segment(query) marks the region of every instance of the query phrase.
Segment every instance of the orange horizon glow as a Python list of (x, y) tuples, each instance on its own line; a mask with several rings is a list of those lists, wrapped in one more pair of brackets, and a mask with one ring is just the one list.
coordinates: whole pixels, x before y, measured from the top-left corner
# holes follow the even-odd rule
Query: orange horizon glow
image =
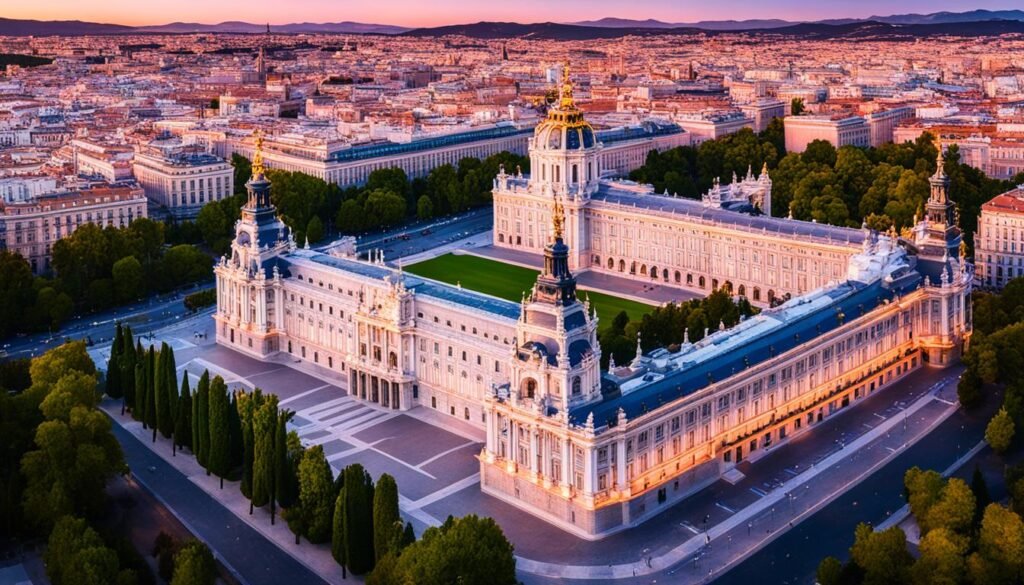
[(713, 4), (688, 0), (566, 0), (556, 3), (545, 0), (520, 0), (515, 3), (486, 3), (469, 0), (379, 0), (375, 2), (352, 2), (348, 0), (297, 0), (283, 10), (281, 3), (264, 0), (205, 2), (194, 0), (142, 5), (136, 0), (104, 0), (100, 2), (82, 2), (78, 0), (43, 0), (39, 3), (10, 3), (0, 14), (4, 18), (46, 20), (74, 20), (135, 26), (166, 24), (179, 21), (212, 24), (228, 21), (279, 24), (306, 22), (332, 22), (347, 21), (415, 27), (471, 23), (483, 20), (523, 22), (573, 22), (611, 17), (643, 20), (651, 18), (668, 22), (692, 22), (702, 20), (735, 20), (775, 18), (798, 21), (918, 12), (1018, 9), (1023, 8), (1018, 0), (998, 0), (967, 2), (963, 0), (905, 0), (896, 7), (888, 0), (840, 0), (810, 5), (802, 0), (722, 0)]

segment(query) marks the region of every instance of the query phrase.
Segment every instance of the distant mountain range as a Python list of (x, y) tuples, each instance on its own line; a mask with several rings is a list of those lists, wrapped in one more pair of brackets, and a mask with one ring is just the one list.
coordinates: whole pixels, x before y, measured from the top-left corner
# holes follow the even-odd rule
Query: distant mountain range
[[(415, 29), (392, 25), (351, 22), (317, 23), (302, 22), (271, 26), (271, 31), (280, 34), (314, 33), (404, 35), (426, 37), (461, 35), (480, 39), (519, 38), (578, 40), (617, 38), (630, 35), (649, 36), (661, 34), (681, 34), (736, 32), (753, 32), (824, 38), (905, 38), (941, 35), (978, 36), (1024, 32), (1024, 10), (975, 10), (961, 13), (948, 12), (875, 16), (865, 19), (834, 19), (811, 22), (797, 22), (775, 19), (701, 21), (690, 23), (671, 23), (653, 19), (641, 20), (610, 18), (572, 23), (538, 23), (484, 22)], [(177, 22), (159, 25), (135, 26), (77, 21), (47, 21), (0, 18), (0, 36), (99, 35), (215, 33), (237, 33), (258, 34), (266, 31), (266, 24), (231, 21), (212, 24)]]
[[(71, 36), (95, 35), (200, 33), (245, 33), (256, 34), (265, 32), (268, 25), (234, 21), (211, 24), (176, 22), (162, 25), (142, 26), (134, 26), (76, 21), (53, 21), (23, 20), (0, 18), (0, 36), (48, 36), (52, 35)], [(315, 33), (361, 34), (375, 34), (392, 35), (404, 32), (409, 28), (399, 26), (361, 23), (345, 21), (333, 23), (293, 23), (282, 25), (271, 25), (271, 31), (280, 34)]]
[[(573, 25), (608, 28), (656, 28), (661, 29), (684, 28), (697, 28), (707, 30), (727, 31), (782, 28), (803, 23), (778, 19), (728, 20), (704, 21), (685, 23), (671, 23), (653, 19), (635, 20), (609, 17), (597, 20), (568, 23)], [(928, 24), (973, 22), (998, 19), (1003, 20), (1024, 20), (1024, 10), (1000, 10), (996, 11), (979, 9), (967, 12), (956, 13), (952, 12), (940, 12), (929, 14), (906, 14), (886, 16), (873, 16), (862, 19), (833, 19), (812, 21), (819, 24), (841, 25), (872, 21), (890, 24)]]
[(872, 21), (859, 21), (843, 24), (801, 23), (781, 27), (754, 29), (716, 30), (691, 27), (669, 28), (584, 26), (553, 23), (522, 24), (518, 23), (486, 22), (410, 30), (401, 35), (419, 37), (436, 37), (454, 35), (480, 39), (522, 38), (538, 40), (594, 40), (619, 38), (631, 36), (690, 35), (698, 34), (713, 35), (745, 33), (823, 40), (832, 39), (863, 40), (906, 40), (939, 36), (981, 37), (1015, 33), (1024, 34), (1024, 20), (988, 20), (984, 21), (898, 25)]

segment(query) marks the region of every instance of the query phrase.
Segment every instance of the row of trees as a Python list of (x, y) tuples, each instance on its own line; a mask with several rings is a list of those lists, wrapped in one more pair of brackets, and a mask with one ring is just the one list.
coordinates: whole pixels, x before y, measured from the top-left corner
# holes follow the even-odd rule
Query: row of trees
[[(143, 347), (128, 327), (118, 326), (108, 366), (106, 389), (109, 396), (122, 399), (124, 407), (152, 431), (153, 442), (158, 433), (172, 440), (172, 449), (187, 448), (208, 473), (218, 476), (223, 490), (224, 480), (239, 477), (239, 489), (250, 501), (250, 515), (257, 508), (268, 509), (273, 524), (280, 510), (298, 542), (304, 537), (312, 543), (331, 543), (332, 556), (344, 567), (356, 574), (367, 574), (385, 558), (387, 575), (414, 574), (421, 565), (440, 562), (422, 557), (448, 551), (444, 545), (420, 546), (416, 554), (408, 557), (402, 552), (416, 541), (412, 525), (403, 522), (399, 512), (398, 488), (394, 478), (384, 473), (376, 482), (360, 464), (349, 465), (335, 478), (321, 445), (305, 448), (296, 433), (286, 428), (294, 413), (280, 407), (276, 396), (259, 390), (229, 393), (223, 378), (203, 372), (193, 398), (186, 373), (178, 387), (173, 349), (165, 344), (158, 350)], [(457, 530), (444, 538), (465, 538), (463, 548), (479, 539), (504, 542), (504, 546), (490, 546), (488, 553), (503, 553), (475, 567), (475, 571), (514, 567), (511, 547), (493, 521), (472, 520), (474, 529)], [(444, 562), (461, 562), (464, 557), (453, 557)], [(491, 579), (470, 582), (515, 582)], [(379, 583), (406, 583), (379, 579)]]
[(1010, 280), (1001, 293), (977, 291), (972, 295), (972, 307), (974, 318), (974, 332), (969, 349), (963, 359), (967, 367), (958, 384), (958, 394), (961, 405), (968, 409), (974, 409), (985, 401), (984, 384), (1005, 383), (1002, 406), (986, 430), (986, 438), (996, 452), (1003, 453), (1019, 442), (1021, 434), (1015, 431), (1024, 427), (1024, 376), (1021, 372), (1024, 365), (1024, 303), (1024, 278)]
[[(931, 134), (925, 133), (915, 141), (867, 148), (848, 146), (837, 149), (826, 141), (814, 140), (803, 153), (785, 153), (782, 121), (778, 118), (763, 132), (757, 135), (748, 129), (693, 147), (681, 147), (661, 153), (653, 151), (647, 156), (646, 164), (630, 174), (631, 179), (654, 184), (656, 191), (695, 198), (708, 189), (718, 177), (728, 184), (734, 175), (744, 176), (748, 168), (757, 170), (767, 163), (772, 181), (772, 212), (782, 217), (790, 213), (797, 219), (857, 227), (864, 221), (877, 230), (902, 229), (911, 225), (915, 214), (920, 216), (929, 194), (929, 178), (935, 171), (936, 149)], [(958, 148), (954, 145), (947, 150), (945, 169), (951, 180), (951, 197), (958, 205), (964, 230), (970, 245), (983, 202), (1024, 182), (1024, 172), (1010, 181), (990, 179), (977, 169), (961, 163)]]
[(905, 493), (910, 509), (920, 528), (919, 556), (915, 559), (908, 550), (905, 533), (897, 526), (878, 532), (865, 523), (857, 527), (849, 561), (844, 563), (833, 557), (824, 558), (818, 569), (817, 580), (822, 585), (841, 585), (905, 583), (925, 585), (994, 585), (1018, 583), (1024, 573), (1024, 523), (1017, 511), (992, 502), (983, 475), (976, 468), (970, 485), (958, 478), (945, 479), (937, 472), (914, 467), (906, 472), (904, 479)]
[[(410, 180), (401, 168), (378, 169), (370, 174), (365, 185), (343, 189), (337, 185), (303, 173), (269, 170), (268, 177), (272, 183), (272, 200), (284, 222), (293, 230), (297, 242), (301, 245), (307, 240), (312, 244), (317, 243), (329, 232), (356, 234), (400, 224), (411, 217), (424, 220), (489, 203), (493, 179), (503, 164), (510, 173), (517, 167), (528, 170), (528, 158), (504, 152), (482, 159), (465, 157), (456, 165), (447, 164), (432, 169), (426, 177)], [(236, 196), (204, 205), (195, 222), (175, 224), (174, 233), (184, 241), (203, 241), (214, 251), (221, 254), (227, 251), (232, 235), (232, 229), (246, 200), (245, 185), (251, 171), (251, 161), (237, 154), (231, 158), (235, 169)]]
[(607, 367), (610, 359), (614, 357), (616, 363), (624, 364), (635, 355), (638, 334), (640, 338), (641, 348), (645, 352), (661, 347), (666, 347), (671, 351), (676, 351), (685, 340), (695, 344), (709, 332), (734, 326), (742, 319), (753, 315), (758, 312), (744, 296), (735, 301), (727, 291), (718, 288), (705, 298), (669, 304), (656, 308), (637, 321), (631, 321), (624, 310), (614, 317), (611, 326), (599, 333), (599, 340), (602, 350), (603, 367)]
[(12, 251), (0, 251), (0, 337), (23, 332), (56, 329), (77, 310), (92, 311), (134, 301), (151, 293), (166, 291), (178, 286), (211, 277), (212, 263), (209, 257), (190, 244), (165, 247), (163, 223), (141, 217), (124, 228), (107, 227), (85, 224), (69, 236), (55, 242), (52, 253), (52, 264), (55, 274), (52, 278), (36, 277), (26, 259)]

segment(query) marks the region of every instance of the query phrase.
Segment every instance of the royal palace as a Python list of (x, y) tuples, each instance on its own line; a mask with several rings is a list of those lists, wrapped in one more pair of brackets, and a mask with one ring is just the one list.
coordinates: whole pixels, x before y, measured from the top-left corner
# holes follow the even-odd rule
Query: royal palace
[[(780, 443), (812, 430), (820, 421), (923, 366), (944, 367), (956, 362), (970, 339), (972, 271), (961, 256), (961, 236), (940, 155), (925, 215), (906, 237), (771, 217), (771, 183), (766, 170), (715, 187), (699, 201), (658, 194), (647, 186), (605, 178), (602, 145), (576, 105), (567, 79), (546, 120), (537, 126), (529, 146), (531, 174), (500, 172), (494, 187), (494, 246), (536, 253), (544, 262), (532, 291), (519, 304), (408, 274), (375, 258), (369, 261), (299, 247), (275, 213), (257, 144), (246, 202), (230, 253), (217, 264), (216, 341), (257, 358), (300, 360), (344, 381), (351, 395), (391, 410), (435, 409), (486, 430), (486, 442), (480, 454), (481, 489), (583, 538), (596, 539), (641, 522)], [(699, 291), (723, 288), (764, 308), (758, 315), (692, 343), (637, 355), (629, 362), (602, 371), (596, 312), (577, 296), (575, 273), (595, 271)]]

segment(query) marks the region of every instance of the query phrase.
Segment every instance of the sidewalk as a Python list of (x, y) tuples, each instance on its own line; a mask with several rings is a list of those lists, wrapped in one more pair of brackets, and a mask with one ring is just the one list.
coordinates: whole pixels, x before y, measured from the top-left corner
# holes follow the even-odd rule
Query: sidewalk
[(789, 480), (751, 504), (703, 532), (690, 529), (695, 535), (664, 553), (649, 556), (632, 563), (593, 565), (569, 565), (518, 558), (517, 570), (540, 577), (558, 579), (626, 579), (664, 572), (673, 576), (673, 583), (703, 583), (726, 571), (823, 507), (863, 480), (927, 434), (956, 411), (957, 404), (947, 399), (952, 387), (955, 396), (955, 384), (947, 383), (940, 388), (931, 390), (904, 410), (904, 416), (894, 416)]
[[(220, 504), (297, 561), (331, 584), (342, 584), (342, 571), (331, 555), (329, 543), (314, 545), (305, 540), (299, 545), (295, 545), (294, 536), (278, 513), (275, 525), (271, 525), (269, 511), (258, 508), (249, 516), (249, 501), (241, 494), (238, 481), (225, 481), (221, 490), (219, 478), (212, 475), (208, 476), (189, 451), (183, 450), (176, 456), (172, 456), (171, 441), (158, 434), (156, 443), (152, 442), (152, 431), (144, 428), (128, 414), (121, 415), (119, 402), (106, 398), (100, 406), (116, 424), (135, 436), (147, 447), (180, 472)], [(349, 579), (359, 583), (363, 579), (349, 575)]]

